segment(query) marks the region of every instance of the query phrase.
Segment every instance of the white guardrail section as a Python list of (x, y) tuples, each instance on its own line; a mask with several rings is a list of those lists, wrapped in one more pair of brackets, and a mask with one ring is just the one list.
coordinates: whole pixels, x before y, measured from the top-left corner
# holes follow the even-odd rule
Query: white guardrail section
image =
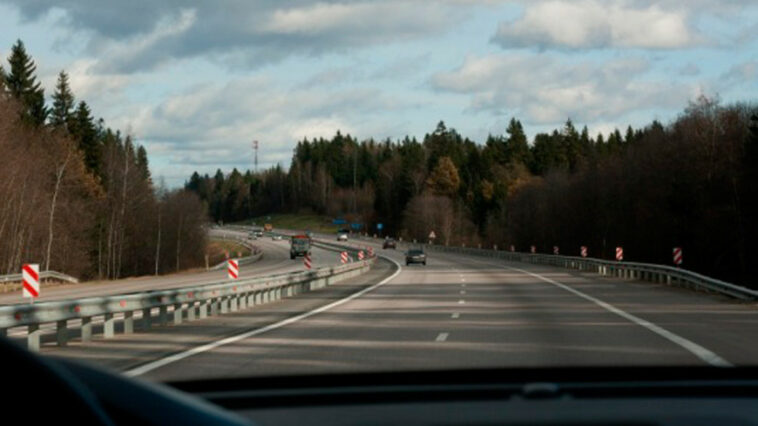
[[(398, 246), (419, 247), (430, 252), (454, 253), (502, 259), (508, 261), (545, 265), (596, 273), (602, 276), (617, 277), (682, 287), (699, 291), (712, 292), (743, 300), (753, 300), (758, 299), (758, 291), (726, 282), (683, 269), (670, 266), (641, 263), (612, 261), (599, 259), (567, 256), (503, 251), (488, 249), (446, 246), (420, 243), (403, 242), (398, 242)], [(381, 243), (383, 239), (361, 236), (360, 239)]]
[[(41, 271), (40, 274), (40, 280), (53, 280), (64, 281), (72, 283), (77, 283), (80, 281), (76, 278), (59, 272), (53, 271)], [(4, 283), (21, 282), (23, 278), (21, 273), (18, 274), (0, 275), (0, 283)]]
[[(368, 272), (376, 257), (339, 266), (322, 267), (315, 270), (280, 274), (263, 277), (225, 281), (218, 283), (174, 289), (119, 295), (37, 303), (30, 305), (10, 305), (0, 307), (0, 335), (6, 336), (9, 328), (28, 326), (27, 343), (30, 350), (39, 351), (42, 333), (40, 326), (46, 324), (55, 324), (56, 344), (65, 346), (73, 334), (67, 327), (70, 320), (81, 320), (79, 336), (82, 342), (92, 341), (93, 333), (93, 318), (102, 318), (102, 332), (105, 339), (114, 337), (116, 328), (115, 314), (122, 314), (122, 328), (124, 333), (133, 333), (135, 325), (135, 312), (142, 312), (141, 326), (143, 331), (149, 330), (155, 321), (161, 325), (169, 324), (169, 310), (171, 309), (171, 323), (176, 324), (240, 310), (290, 297), (303, 292), (323, 287)], [(152, 315), (153, 309), (158, 309), (157, 318)], [(324, 247), (332, 250), (336, 248)]]

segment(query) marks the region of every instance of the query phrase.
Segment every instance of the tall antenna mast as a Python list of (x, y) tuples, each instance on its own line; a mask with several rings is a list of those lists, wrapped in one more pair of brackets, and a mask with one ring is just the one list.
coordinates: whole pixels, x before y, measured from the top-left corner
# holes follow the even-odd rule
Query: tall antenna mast
[(258, 152), (259, 144), (257, 140), (252, 141), (252, 145), (254, 152), (254, 173), (257, 174), (258, 172)]

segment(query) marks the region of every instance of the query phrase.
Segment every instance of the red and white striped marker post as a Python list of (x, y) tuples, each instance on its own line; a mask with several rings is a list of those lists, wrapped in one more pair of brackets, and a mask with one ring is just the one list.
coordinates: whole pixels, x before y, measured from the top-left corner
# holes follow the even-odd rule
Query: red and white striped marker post
[(348, 254), (346, 251), (342, 251), (344, 252), (341, 252), (340, 257), (341, 263), (345, 264), (348, 263)]
[(536, 254), (536, 246), (532, 245), (530, 248), (530, 252), (533, 254)]
[(673, 248), (673, 263), (678, 267), (682, 266), (683, 258), (682, 251), (681, 247), (677, 247)]
[(304, 267), (308, 270), (310, 270), (312, 267), (311, 259), (309, 254), (306, 253), (305, 257), (304, 255)]
[(238, 279), (239, 275), (239, 265), (237, 260), (233, 259), (229, 259), (227, 262), (228, 266), (227, 270), (229, 279)]
[(553, 254), (555, 255), (559, 255), (559, 247), (557, 246), (553, 246)]
[(373, 257), (374, 253), (373, 252), (373, 248), (371, 247), (369, 247), (367, 248), (368, 254), (369, 257)]
[(621, 247), (616, 247), (616, 260), (619, 261), (623, 261), (623, 248)]
[(39, 264), (23, 264), (22, 269), (23, 297), (31, 298), (31, 303), (33, 304), (35, 298), (38, 298), (40, 294), (39, 273)]
[(364, 253), (361, 249), (358, 253), (358, 258), (359, 260), (363, 260), (364, 258)]
[(580, 249), (580, 253), (581, 257), (586, 258), (588, 255), (588, 251), (587, 246), (581, 246)]

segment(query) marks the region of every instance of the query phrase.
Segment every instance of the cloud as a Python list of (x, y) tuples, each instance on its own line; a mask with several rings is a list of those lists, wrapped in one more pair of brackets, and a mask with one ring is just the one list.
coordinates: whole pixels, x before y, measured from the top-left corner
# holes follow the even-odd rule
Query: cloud
[(371, 119), (366, 117), (378, 116), (388, 110), (399, 110), (413, 106), (394, 99), (373, 88), (347, 88), (339, 90), (316, 87), (308, 89), (297, 87), (290, 89), (282, 88), (269, 77), (257, 76), (236, 79), (224, 84), (201, 84), (174, 95), (153, 106), (141, 106), (125, 113), (125, 119), (115, 119), (111, 124), (118, 128), (131, 128), (134, 136), (145, 144), (156, 168), (174, 184), (179, 183), (177, 176), (188, 176), (187, 169), (209, 170), (217, 168), (250, 167), (251, 155), (250, 142), (254, 139), (261, 141), (260, 166), (265, 167), (281, 162), (286, 165), (291, 158), (293, 145), (304, 138), (331, 137), (338, 130), (358, 136), (357, 132), (378, 131), (383, 119)]
[(736, 85), (748, 83), (753, 83), (753, 85), (758, 78), (758, 61), (750, 61), (734, 65), (720, 77), (722, 81), (727, 84), (736, 84)]
[(87, 54), (100, 59), (99, 67), (110, 72), (131, 72), (149, 70), (171, 61), (202, 56), (233, 67), (258, 68), (264, 65), (280, 61), (291, 55), (317, 55), (419, 38), (448, 30), (458, 21), (468, 15), (467, 5), (452, 0), (436, 2), (392, 0), (386, 1), (296, 1), (284, 3), (276, 0), (249, 1), (245, 0), (226, 1), (222, 4), (198, 0), (168, 0), (157, 2), (146, 0), (134, 0), (109, 3), (105, 8), (100, 0), (40, 0), (36, 1), (17, 0), (13, 2), (26, 20), (39, 20), (51, 13), (63, 15), (59, 22), (73, 31), (91, 34)]
[(611, 47), (657, 49), (670, 49), (688, 47), (697, 43), (700, 38), (688, 21), (688, 12), (681, 8), (666, 8), (656, 5), (640, 5), (634, 2), (614, 0), (609, 1), (589, 0), (554, 0), (531, 2), (526, 6), (523, 16), (516, 21), (501, 23), (492, 41), (505, 48), (536, 47), (542, 49), (555, 48), (570, 49), (604, 48)]
[(430, 83), (437, 90), (467, 95), (471, 98), (470, 109), (477, 111), (489, 111), (498, 115), (506, 114), (521, 117), (532, 123), (545, 124), (559, 123), (567, 118), (586, 122), (611, 121), (638, 109), (649, 109), (658, 107), (678, 108), (690, 98), (692, 89), (684, 85), (642, 79), (650, 65), (646, 60), (638, 59), (613, 60), (601, 63), (590, 61), (575, 63), (565, 63), (546, 55), (511, 54), (470, 57), (457, 70), (435, 74)]
[(683, 66), (679, 69), (679, 74), (683, 76), (695, 76), (699, 75), (701, 71), (699, 67), (695, 64), (691, 62)]

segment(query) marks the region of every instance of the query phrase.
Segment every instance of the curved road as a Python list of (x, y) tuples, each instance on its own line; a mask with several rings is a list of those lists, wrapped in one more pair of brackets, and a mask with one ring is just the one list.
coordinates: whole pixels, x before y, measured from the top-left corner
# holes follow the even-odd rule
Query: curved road
[[(355, 371), (438, 369), (506, 366), (687, 365), (729, 366), (758, 363), (758, 306), (674, 288), (541, 266), (468, 256), (431, 253), (427, 266), (415, 265), (398, 267), (389, 260), (379, 261), (373, 271), (361, 277), (320, 290), (234, 314), (163, 328), (158, 332), (121, 336), (111, 341), (99, 341), (85, 347), (45, 348), (43, 352), (82, 358), (154, 380), (167, 381), (199, 378)], [(378, 252), (397, 262), (403, 261), (401, 251), (384, 251), (371, 242)], [(208, 349), (184, 358), (182, 352), (209, 343)], [(291, 320), (262, 332), (258, 329), (285, 320)], [(319, 313), (313, 310), (331, 304), (335, 305)], [(219, 345), (220, 338), (239, 336)]]

